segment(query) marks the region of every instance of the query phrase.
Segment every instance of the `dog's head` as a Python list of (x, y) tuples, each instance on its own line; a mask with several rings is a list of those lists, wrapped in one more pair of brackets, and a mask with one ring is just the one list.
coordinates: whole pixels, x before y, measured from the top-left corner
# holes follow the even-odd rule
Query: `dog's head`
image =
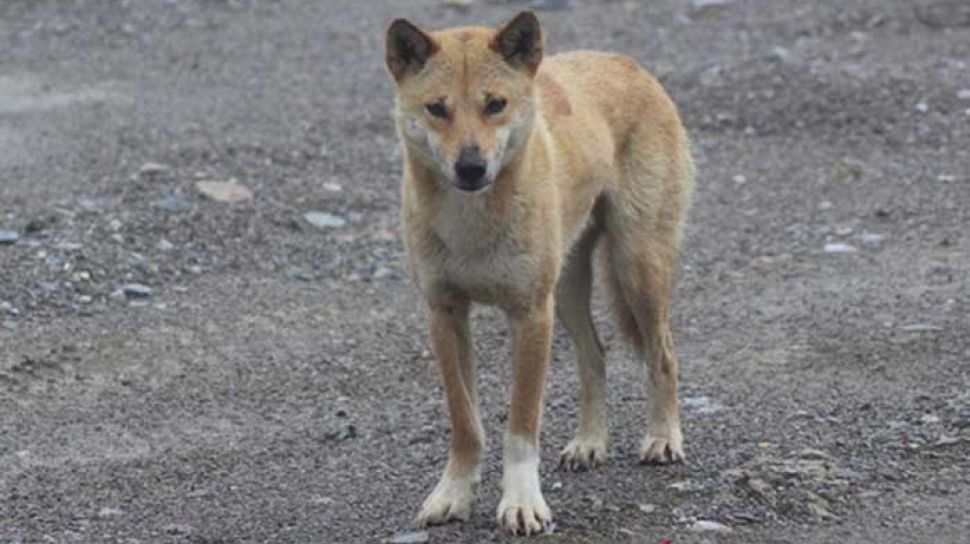
[(535, 119), (533, 80), (544, 54), (540, 23), (532, 12), (522, 12), (497, 29), (470, 27), (427, 33), (404, 19), (395, 20), (387, 30), (386, 63), (397, 84), (396, 115), (400, 132), (410, 155), (438, 172), (441, 179), (462, 191), (474, 192), (486, 189), (525, 145)]

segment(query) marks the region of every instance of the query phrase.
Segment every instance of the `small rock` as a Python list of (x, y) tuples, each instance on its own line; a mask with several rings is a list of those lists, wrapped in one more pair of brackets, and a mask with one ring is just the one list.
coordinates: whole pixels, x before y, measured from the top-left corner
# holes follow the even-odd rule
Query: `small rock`
[(770, 501), (774, 498), (775, 494), (774, 488), (766, 481), (760, 478), (754, 477), (747, 477), (742, 482), (744, 487), (748, 489), (755, 496), (763, 500)]
[(702, 490), (704, 486), (701, 484), (695, 483), (689, 480), (684, 480), (686, 481), (676, 482), (668, 485), (667, 487), (674, 490), (681, 492), (686, 492)]
[(560, 481), (556, 481), (551, 485), (551, 489), (554, 490), (558, 490), (563, 488), (563, 483)]
[(857, 248), (849, 244), (841, 243), (829, 243), (824, 245), (823, 250), (826, 253), (853, 253), (857, 251)]
[(530, 6), (533, 9), (541, 11), (551, 11), (572, 9), (574, 6), (574, 0), (533, 0)]
[(953, 436), (945, 435), (941, 435), (936, 442), (931, 445), (934, 447), (945, 447), (958, 444), (964, 441), (962, 438)]
[(744, 184), (747, 180), (745, 176), (743, 175), (736, 175), (732, 177), (732, 180), (735, 184), (740, 185)]
[(830, 201), (825, 200), (819, 203), (817, 207), (818, 207), (818, 209), (823, 211), (832, 209), (835, 205)]
[(731, 532), (732, 529), (728, 526), (719, 522), (711, 520), (698, 519), (691, 527), (691, 531), (696, 532), (721, 532), (719, 533)]
[(340, 228), (346, 226), (347, 220), (339, 216), (325, 212), (312, 211), (304, 214), (304, 219), (312, 225), (318, 228), (326, 229), (333, 228)]
[(196, 189), (203, 195), (217, 202), (232, 203), (237, 203), (251, 201), (253, 197), (252, 192), (244, 186), (229, 182), (224, 181), (202, 180), (195, 183)]
[(0, 245), (12, 245), (18, 242), (20, 238), (19, 234), (14, 231), (0, 230)]
[(323, 189), (330, 192), (341, 192), (343, 189), (341, 185), (337, 183), (333, 182), (325, 182), (323, 185)]
[(123, 511), (119, 509), (115, 508), (107, 507), (103, 507), (98, 513), (98, 518), (106, 518), (117, 517), (123, 515)]
[(422, 544), (430, 542), (430, 537), (428, 531), (416, 531), (414, 532), (403, 533), (390, 538), (385, 539), (381, 542), (385, 544)]
[(937, 177), (937, 181), (941, 183), (952, 183), (956, 181), (957, 177), (951, 174), (939, 174)]
[(156, 201), (155, 206), (160, 209), (170, 212), (179, 212), (191, 209), (192, 205), (185, 197), (178, 193), (176, 193), (165, 197)]
[(766, 56), (767, 60), (784, 64), (792, 63), (793, 58), (792, 53), (786, 48), (779, 46), (774, 46)]
[(124, 296), (130, 299), (139, 299), (151, 297), (154, 291), (147, 285), (135, 283), (122, 285), (119, 289)]
[(15, 316), (19, 314), (19, 312), (10, 302), (6, 301), (2, 301), (0, 304), (0, 312), (4, 313), (8, 315)]
[(917, 112), (922, 113), (926, 113), (929, 111), (929, 107), (927, 103), (925, 101), (921, 100), (915, 104), (914, 108)]
[(639, 511), (645, 514), (650, 514), (655, 512), (658, 507), (654, 504), (638, 504)]
[(171, 242), (164, 238), (162, 238), (156, 243), (155, 247), (160, 251), (171, 251), (175, 246)]
[(821, 450), (815, 449), (807, 448), (800, 451), (798, 455), (800, 459), (811, 460), (830, 460), (831, 456), (827, 453)]
[(970, 100), (970, 88), (966, 88), (964, 89), (960, 89), (957, 93), (957, 98), (961, 100)]
[(831, 520), (838, 519), (838, 516), (829, 511), (826, 507), (816, 502), (811, 502), (807, 505), (810, 513), (817, 518), (821, 520)]
[(939, 416), (931, 414), (925, 414), (920, 418), (920, 422), (925, 425), (934, 424), (939, 423), (941, 420)]
[(886, 240), (885, 236), (881, 234), (863, 232), (865, 233), (856, 234), (855, 239), (864, 245), (869, 246), (875, 246), (881, 244)]
[(152, 177), (170, 171), (169, 167), (165, 165), (153, 162), (147, 162), (138, 169), (138, 177)]
[(690, 5), (690, 11), (692, 15), (699, 15), (727, 7), (734, 3), (734, 0), (691, 0)]
[(904, 332), (935, 332), (944, 330), (941, 327), (926, 323), (915, 323), (901, 326), (900, 329)]
[(459, 11), (466, 12), (470, 10), (473, 6), (476, 0), (441, 0), (439, 4), (443, 7)]
[(725, 409), (724, 407), (712, 401), (709, 396), (698, 396), (694, 397), (685, 397), (681, 399), (681, 404), (684, 408), (696, 410), (698, 413), (705, 414), (710, 414), (719, 412)]
[(196, 531), (195, 527), (187, 524), (182, 524), (175, 523), (164, 526), (163, 530), (166, 534), (173, 535), (193, 535)]

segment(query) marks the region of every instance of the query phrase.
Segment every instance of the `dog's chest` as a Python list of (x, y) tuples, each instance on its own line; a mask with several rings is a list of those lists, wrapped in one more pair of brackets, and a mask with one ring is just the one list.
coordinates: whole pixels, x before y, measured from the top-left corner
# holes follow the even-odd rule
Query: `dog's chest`
[(519, 298), (531, 292), (534, 287), (537, 275), (535, 257), (505, 225), (485, 216), (481, 210), (473, 207), (457, 206), (443, 210), (434, 223), (435, 235), (440, 239), (443, 246), (441, 252), (431, 258), (423, 259), (422, 267), (428, 281), (436, 287), (445, 287), (459, 290), (478, 302), (489, 304), (500, 304), (505, 300)]

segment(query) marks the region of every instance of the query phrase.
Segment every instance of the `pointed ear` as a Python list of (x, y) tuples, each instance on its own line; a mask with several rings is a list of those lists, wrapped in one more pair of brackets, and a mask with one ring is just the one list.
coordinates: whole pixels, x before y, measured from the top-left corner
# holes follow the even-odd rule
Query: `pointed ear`
[(437, 43), (428, 35), (406, 19), (397, 19), (392, 22), (387, 31), (386, 40), (386, 63), (389, 70), (398, 82), (407, 74), (417, 72), (438, 49)]
[(523, 68), (533, 74), (537, 71), (543, 57), (543, 40), (541, 26), (535, 14), (530, 11), (522, 11), (512, 19), (504, 24), (496, 33), (490, 45), (492, 49), (499, 53), (508, 63), (517, 68)]

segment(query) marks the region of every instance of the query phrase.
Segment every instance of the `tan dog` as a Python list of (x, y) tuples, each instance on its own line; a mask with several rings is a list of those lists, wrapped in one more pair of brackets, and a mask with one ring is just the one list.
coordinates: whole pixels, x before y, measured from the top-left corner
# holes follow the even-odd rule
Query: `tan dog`
[(689, 143), (675, 107), (656, 80), (629, 57), (595, 52), (572, 52), (543, 59), (542, 29), (534, 14), (524, 11), (498, 29), (471, 27), (426, 33), (404, 20), (394, 20), (387, 32), (386, 63), (397, 84), (396, 119), (404, 150), (403, 217), (406, 244), (414, 277), (429, 306), (432, 347), (441, 367), (452, 429), (448, 463), (439, 482), (422, 506), (417, 520), (421, 525), (468, 519), (479, 479), (485, 438), (479, 416), (475, 360), (468, 321), (471, 303), (495, 305), (506, 311), (513, 334), (513, 386), (504, 449), (503, 497), (498, 508), (498, 523), (510, 533), (540, 533), (552, 517), (540, 490), (538, 438), (555, 311), (575, 343), (581, 380), (579, 429), (560, 457), (569, 469), (591, 469), (605, 460), (607, 439), (604, 354), (590, 315), (593, 249), (603, 244), (603, 276), (614, 297), (619, 325), (644, 363), (652, 393), (647, 432), (640, 450), (641, 460), (650, 463), (678, 462), (684, 458), (677, 397), (677, 365), (668, 321), (672, 283), (694, 175)]

